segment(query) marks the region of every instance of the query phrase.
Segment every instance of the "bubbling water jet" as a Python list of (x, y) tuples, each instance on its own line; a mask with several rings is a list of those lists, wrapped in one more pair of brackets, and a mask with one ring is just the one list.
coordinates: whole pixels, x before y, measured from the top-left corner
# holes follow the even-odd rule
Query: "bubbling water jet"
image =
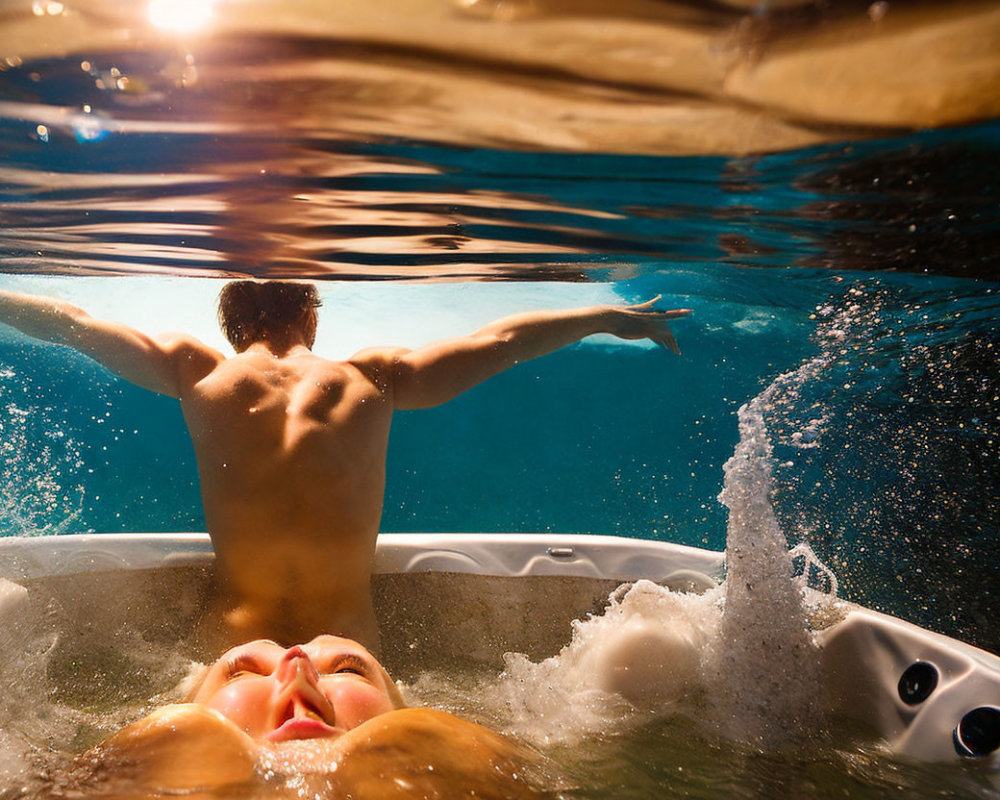
[(708, 674), (718, 724), (731, 736), (770, 747), (809, 734), (814, 730), (819, 716), (817, 705), (819, 661), (817, 648), (811, 637), (801, 586), (792, 579), (794, 563), (770, 502), (772, 479), (772, 453), (762, 410), (786, 380), (798, 377), (798, 371), (775, 381), (767, 390), (739, 410), (740, 442), (724, 468), (726, 477), (720, 500), (729, 508), (723, 610), (718, 632), (710, 647)]
[[(820, 654), (809, 623), (830, 624), (838, 615), (832, 603), (838, 589), (836, 577), (804, 541), (790, 549), (771, 502), (775, 462), (765, 415), (779, 408), (789, 409), (803, 403), (803, 389), (834, 362), (852, 342), (865, 335), (864, 316), (860, 314), (860, 292), (853, 288), (839, 311), (830, 305), (817, 308), (819, 355), (774, 379), (760, 394), (738, 410), (740, 438), (733, 455), (724, 466), (724, 487), (718, 499), (728, 508), (725, 581), (722, 617), (706, 658), (706, 679), (714, 703), (716, 723), (727, 735), (771, 748), (815, 735), (823, 727), (819, 680)], [(790, 437), (796, 448), (815, 448), (830, 415), (810, 409), (811, 419)], [(811, 592), (810, 583), (815, 580), (820, 590)], [(803, 563), (795, 578), (797, 562)]]

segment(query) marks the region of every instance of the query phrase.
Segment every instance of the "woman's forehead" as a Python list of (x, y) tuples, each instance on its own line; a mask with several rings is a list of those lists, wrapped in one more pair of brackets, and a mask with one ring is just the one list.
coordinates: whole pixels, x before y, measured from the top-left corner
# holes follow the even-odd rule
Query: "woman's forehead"
[(371, 657), (366, 648), (354, 640), (327, 634), (321, 634), (302, 647), (311, 657), (314, 653), (326, 655), (333, 653), (348, 653)]
[(258, 639), (235, 646), (226, 651), (220, 658), (219, 662), (237, 655), (251, 652), (284, 651), (284, 648), (276, 642), (266, 639)]
[[(337, 653), (348, 653), (371, 657), (366, 648), (354, 640), (323, 633), (307, 643), (300, 645), (305, 652), (312, 657)], [(259, 639), (236, 646), (225, 653), (220, 660), (224, 660), (243, 654), (249, 653), (281, 655), (288, 649), (272, 640), (266, 639)]]

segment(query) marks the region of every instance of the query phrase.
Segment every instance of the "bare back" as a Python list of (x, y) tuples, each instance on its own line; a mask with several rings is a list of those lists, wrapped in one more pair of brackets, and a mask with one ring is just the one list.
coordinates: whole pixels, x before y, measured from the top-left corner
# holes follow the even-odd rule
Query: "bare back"
[(222, 361), (180, 396), (197, 455), (207, 526), (213, 540), (222, 587), (230, 602), (228, 621), (237, 636), (265, 635), (293, 640), (317, 631), (334, 631), (372, 641), (374, 621), (371, 609), (369, 581), (383, 499), (386, 454), (392, 409), (378, 355), (347, 362), (326, 361), (301, 346), (278, 358), (261, 345)]

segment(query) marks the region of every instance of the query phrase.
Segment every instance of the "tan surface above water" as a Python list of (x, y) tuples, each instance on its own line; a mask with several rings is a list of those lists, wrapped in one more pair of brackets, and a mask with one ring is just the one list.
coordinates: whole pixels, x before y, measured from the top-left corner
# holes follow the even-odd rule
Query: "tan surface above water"
[[(405, 136), (459, 145), (657, 154), (744, 153), (794, 148), (828, 141), (988, 119), (1000, 113), (1000, 8), (993, 2), (830, 4), (821, 12), (808, 3), (763, 14), (732, 8), (634, 0), (622, 3), (556, 0), (386, 0), (217, 2), (202, 28), (179, 34), (156, 28), (147, 17), (147, 3), (38, 2), (6, 17), (0, 41), (0, 64), (27, 64), (38, 58), (159, 50), (178, 53), (175, 82), (195, 91), (180, 105), (171, 97), (171, 120), (222, 126), (253, 126), (263, 130), (339, 131), (345, 135)], [(157, 104), (139, 79), (124, 87), (123, 118), (133, 118)]]

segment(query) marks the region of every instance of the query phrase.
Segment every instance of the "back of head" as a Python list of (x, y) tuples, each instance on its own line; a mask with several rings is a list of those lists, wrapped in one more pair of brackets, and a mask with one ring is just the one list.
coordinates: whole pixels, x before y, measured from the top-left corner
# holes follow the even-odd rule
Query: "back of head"
[(229, 283), (220, 292), (218, 304), (218, 320), (224, 334), (237, 352), (242, 352), (256, 342), (264, 340), (274, 341), (302, 337), (308, 347), (312, 346), (315, 337), (317, 309), (321, 304), (316, 287), (312, 284), (284, 281), (237, 280)]

